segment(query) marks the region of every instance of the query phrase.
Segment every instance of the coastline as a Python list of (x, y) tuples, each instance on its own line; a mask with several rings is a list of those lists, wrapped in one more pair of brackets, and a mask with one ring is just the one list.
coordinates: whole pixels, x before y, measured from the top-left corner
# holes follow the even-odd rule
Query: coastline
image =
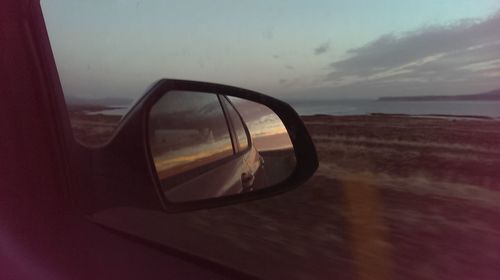
[(462, 115), (440, 114), (401, 114), (379, 113), (368, 113), (370, 114), (347, 115), (323, 114), (309, 114), (299, 115), (302, 117), (366, 117), (370, 116), (379, 117), (392, 117), (415, 118), (428, 118), (445, 119), (454, 120), (452, 119), (473, 120), (481, 120), (500, 121), (500, 116), (495, 118), (495, 117), (476, 115)]

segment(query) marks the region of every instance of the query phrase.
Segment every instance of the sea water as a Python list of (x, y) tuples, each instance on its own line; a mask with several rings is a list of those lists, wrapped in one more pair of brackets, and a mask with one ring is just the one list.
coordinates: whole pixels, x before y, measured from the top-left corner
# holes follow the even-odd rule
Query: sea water
[(296, 111), (301, 115), (327, 114), (330, 115), (363, 115), (376, 113), (393, 114), (426, 115), (445, 115), (468, 116), (481, 116), (495, 118), (500, 118), (500, 101), (389, 101), (367, 100), (293, 100), (289, 102)]

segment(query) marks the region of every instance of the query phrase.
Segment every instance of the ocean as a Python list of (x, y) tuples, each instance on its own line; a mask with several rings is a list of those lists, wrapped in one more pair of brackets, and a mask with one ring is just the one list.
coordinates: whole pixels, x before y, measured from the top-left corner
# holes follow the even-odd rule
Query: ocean
[(391, 114), (430, 115), (476, 116), (496, 118), (500, 118), (500, 101), (417, 101), (388, 101), (366, 100), (315, 100), (311, 101), (301, 100), (295, 100), (287, 102), (301, 115), (327, 114), (330, 115), (364, 115), (376, 113)]
[[(287, 102), (301, 115), (327, 114), (330, 115), (364, 115), (376, 113), (393, 114), (424, 115), (441, 115), (464, 116), (479, 116), (500, 119), (500, 101), (420, 101), (416, 102), (366, 100), (293, 100)], [(89, 112), (90, 114), (123, 115), (129, 108), (116, 106), (116, 107), (101, 111)]]

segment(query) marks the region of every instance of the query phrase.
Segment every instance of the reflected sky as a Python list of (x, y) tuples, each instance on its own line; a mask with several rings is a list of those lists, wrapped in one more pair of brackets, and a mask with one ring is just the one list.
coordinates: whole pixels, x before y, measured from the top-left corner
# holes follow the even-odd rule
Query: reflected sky
[(265, 106), (254, 102), (234, 97), (230, 97), (230, 99), (238, 110), (239, 111), (247, 126), (257, 149), (261, 151), (272, 150), (288, 149), (293, 147), (285, 126), (278, 116), (271, 110)]

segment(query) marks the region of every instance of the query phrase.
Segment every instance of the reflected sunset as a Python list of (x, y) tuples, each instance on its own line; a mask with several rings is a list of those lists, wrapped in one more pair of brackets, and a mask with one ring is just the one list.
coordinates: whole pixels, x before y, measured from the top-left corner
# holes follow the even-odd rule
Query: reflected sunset
[(293, 149), (293, 146), (287, 132), (286, 128), (278, 116), (270, 109), (264, 106), (254, 102), (232, 97), (231, 99), (240, 112), (241, 115), (247, 125), (255, 146), (260, 151), (280, 150)]

